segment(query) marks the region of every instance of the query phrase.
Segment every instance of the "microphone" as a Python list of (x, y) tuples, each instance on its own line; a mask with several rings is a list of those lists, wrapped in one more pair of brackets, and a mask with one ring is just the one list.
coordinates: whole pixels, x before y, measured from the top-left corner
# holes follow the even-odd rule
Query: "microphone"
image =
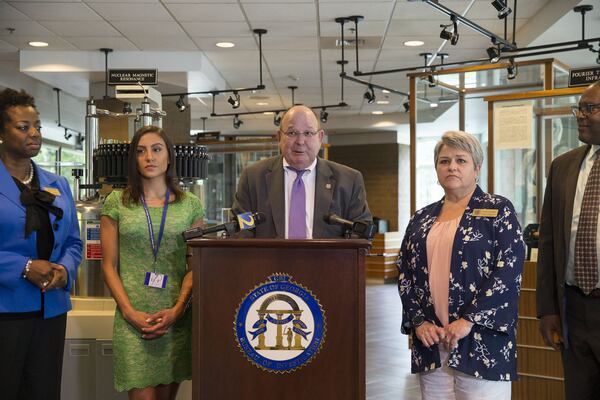
[(375, 234), (377, 230), (375, 224), (365, 221), (350, 221), (343, 218), (333, 213), (324, 216), (324, 221), (330, 224), (335, 224), (344, 226), (348, 232), (356, 235), (361, 238), (371, 240)]
[(224, 231), (229, 235), (239, 232), (241, 230), (247, 230), (254, 229), (258, 225), (265, 221), (265, 215), (261, 212), (251, 213), (253, 212), (246, 212), (244, 213), (238, 214), (234, 220), (224, 223), (205, 228), (201, 227), (190, 228), (182, 232), (182, 235), (185, 241), (195, 238), (202, 237), (208, 234)]

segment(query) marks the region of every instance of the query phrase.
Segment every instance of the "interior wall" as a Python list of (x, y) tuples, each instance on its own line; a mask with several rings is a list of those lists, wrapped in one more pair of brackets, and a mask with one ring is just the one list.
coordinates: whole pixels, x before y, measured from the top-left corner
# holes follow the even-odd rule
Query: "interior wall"
[(399, 204), (400, 200), (399, 193), (399, 157), (402, 145), (394, 143), (386, 144), (368, 144), (341, 146), (332, 146), (329, 150), (329, 159), (336, 162), (349, 166), (360, 171), (364, 177), (368, 203), (373, 216), (389, 220), (388, 231), (397, 231), (399, 227)]

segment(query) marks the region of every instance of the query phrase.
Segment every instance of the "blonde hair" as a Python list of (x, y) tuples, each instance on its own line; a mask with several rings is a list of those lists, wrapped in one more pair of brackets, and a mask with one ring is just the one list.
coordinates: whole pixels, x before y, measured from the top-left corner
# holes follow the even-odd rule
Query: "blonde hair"
[(437, 165), (439, 154), (444, 145), (465, 151), (470, 154), (477, 169), (479, 169), (483, 162), (483, 151), (480, 143), (476, 137), (464, 131), (447, 131), (442, 136), (434, 148), (434, 163)]

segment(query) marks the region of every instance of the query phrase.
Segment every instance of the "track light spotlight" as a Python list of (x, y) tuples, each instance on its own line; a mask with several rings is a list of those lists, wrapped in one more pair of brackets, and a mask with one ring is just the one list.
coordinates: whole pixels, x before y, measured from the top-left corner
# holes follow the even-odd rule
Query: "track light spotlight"
[(235, 115), (233, 121), (233, 127), (238, 130), (243, 123), (243, 121), (239, 119), (238, 115)]
[(491, 3), (498, 12), (498, 17), (499, 19), (503, 19), (507, 17), (512, 11), (508, 6), (506, 2), (506, 0), (495, 0)]
[(374, 91), (373, 86), (369, 85), (368, 89), (364, 94), (363, 96), (366, 101), (367, 99), (367, 103), (369, 104), (373, 104), (375, 102), (376, 98)]
[(123, 105), (123, 114), (130, 114), (132, 111), (132, 107), (130, 102), (124, 102)]
[(510, 58), (509, 60), (509, 64), (507, 68), (507, 79), (511, 80), (516, 78), (518, 71), (517, 66), (515, 63), (513, 58)]
[(274, 118), (273, 122), (275, 126), (280, 126), (282, 118), (279, 114), (281, 113), (277, 112), (276, 112), (274, 116)]
[(408, 98), (403, 104), (404, 111), (408, 113), (410, 109), (410, 103)]
[(428, 75), (427, 76), (428, 86), (431, 88), (435, 87), (437, 84), (437, 83), (433, 75), (434, 74), (430, 74)]
[(327, 111), (326, 113), (326, 108), (323, 108), (320, 113), (320, 121), (323, 123), (327, 123), (329, 113)]
[(233, 92), (233, 96), (235, 97), (230, 96), (227, 101), (231, 105), (233, 109), (235, 109), (239, 108), (240, 104), (240, 96), (238, 92)]
[(592, 48), (592, 51), (595, 51), (597, 54), (596, 63), (599, 64), (600, 64), (600, 45), (597, 51), (593, 50)]
[(499, 48), (492, 46), (486, 50), (488, 56), (491, 63), (496, 63), (500, 60), (501, 54), (501, 52)]
[(176, 106), (180, 112), (184, 112), (187, 108), (187, 106), (184, 100), (184, 96), (182, 95), (181, 95), (175, 104)]
[[(450, 41), (451, 45), (456, 45), (459, 39), (458, 28), (456, 17), (454, 15), (451, 17), (452, 23), (447, 25), (441, 24), (440, 27), (444, 29), (440, 33), (440, 38)], [(450, 31), (446, 30), (451, 27), (451, 25), (454, 30)]]

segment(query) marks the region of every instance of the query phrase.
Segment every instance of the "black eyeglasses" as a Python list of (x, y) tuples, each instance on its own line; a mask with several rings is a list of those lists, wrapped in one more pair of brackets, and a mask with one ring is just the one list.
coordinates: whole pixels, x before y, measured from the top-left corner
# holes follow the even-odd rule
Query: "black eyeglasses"
[(576, 117), (580, 114), (585, 117), (587, 117), (591, 115), (596, 113), (600, 108), (600, 103), (597, 103), (593, 104), (587, 104), (576, 106), (572, 106), (571, 109), (574, 116)]
[(290, 138), (296, 138), (302, 135), (306, 138), (314, 137), (316, 135), (321, 131), (306, 131), (302, 132), (294, 131), (281, 131), (281, 133)]

